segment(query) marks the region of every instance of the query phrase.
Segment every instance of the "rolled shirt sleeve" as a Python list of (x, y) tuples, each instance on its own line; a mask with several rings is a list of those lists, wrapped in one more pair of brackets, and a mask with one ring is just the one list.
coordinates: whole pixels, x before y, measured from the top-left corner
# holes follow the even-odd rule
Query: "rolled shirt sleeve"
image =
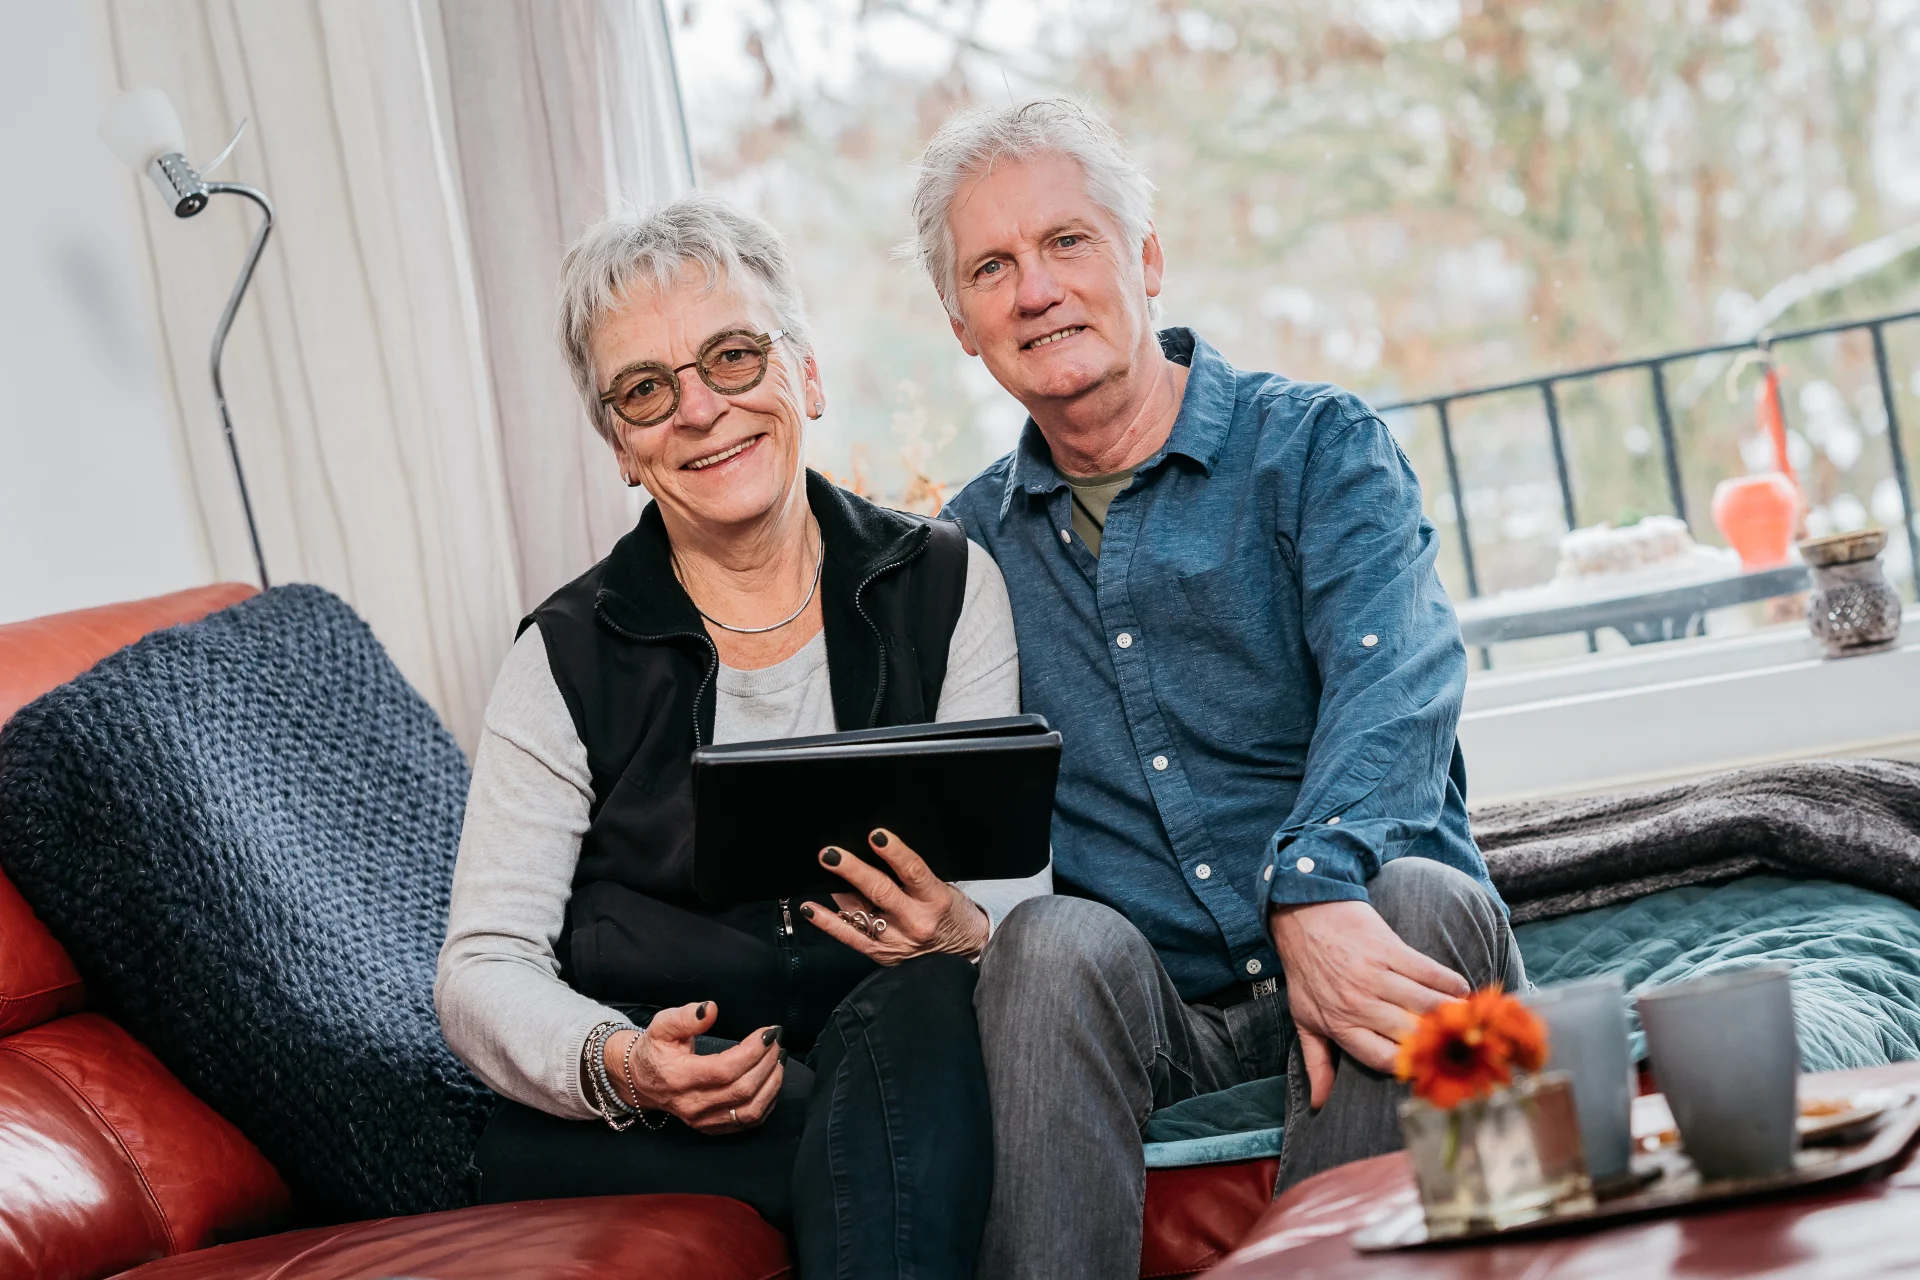
[(1441, 822), (1466, 674), (1466, 659), (1455, 616), (1435, 571), (1439, 535), (1422, 513), (1418, 479), (1385, 425), (1370, 413), (1350, 411), (1313, 449), (1304, 482), (1303, 518), (1294, 549), (1306, 639), (1321, 677), (1318, 712), (1299, 793), (1285, 822), (1275, 833), (1261, 874), (1274, 906), (1368, 898), (1366, 885), (1378, 870)]

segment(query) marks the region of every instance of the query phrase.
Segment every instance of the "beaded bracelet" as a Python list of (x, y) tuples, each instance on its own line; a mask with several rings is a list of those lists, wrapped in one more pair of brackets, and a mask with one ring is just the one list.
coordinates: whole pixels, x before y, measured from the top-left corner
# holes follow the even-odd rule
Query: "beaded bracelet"
[(613, 1087), (605, 1069), (604, 1054), (606, 1041), (624, 1025), (613, 1021), (602, 1021), (589, 1031), (582, 1053), (583, 1061), (582, 1089), (590, 1108), (617, 1133), (630, 1128), (639, 1114), (621, 1099)]
[[(632, 1060), (635, 1049), (646, 1034), (644, 1027), (629, 1042), (623, 1053), (622, 1068), (622, 1075), (632, 1096), (637, 1099), (641, 1096), (632, 1073)], [(642, 1109), (638, 1113), (640, 1120), (648, 1129), (656, 1131), (664, 1128), (669, 1117), (667, 1112)]]

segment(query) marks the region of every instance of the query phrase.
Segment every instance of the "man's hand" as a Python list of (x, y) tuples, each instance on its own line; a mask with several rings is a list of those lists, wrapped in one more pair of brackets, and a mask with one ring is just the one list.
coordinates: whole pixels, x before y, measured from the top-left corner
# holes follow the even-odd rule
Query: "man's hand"
[(1358, 900), (1276, 907), (1269, 914), (1269, 929), (1283, 966), (1291, 1014), (1299, 1034), (1310, 1086), (1310, 1105), (1316, 1111), (1326, 1103), (1335, 1078), (1330, 1040), (1369, 1068), (1391, 1071), (1398, 1042), (1413, 1018), (1450, 999), (1465, 997), (1471, 990), (1463, 977), (1402, 942), (1371, 905)]

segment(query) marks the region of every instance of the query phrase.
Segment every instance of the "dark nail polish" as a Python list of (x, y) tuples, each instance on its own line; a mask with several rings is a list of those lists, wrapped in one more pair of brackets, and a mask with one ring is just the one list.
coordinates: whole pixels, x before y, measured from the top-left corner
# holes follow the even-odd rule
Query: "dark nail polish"
[(780, 1065), (784, 1066), (788, 1059), (788, 1052), (783, 1047), (779, 1053), (778, 1060)]
[(707, 1014), (708, 1006), (708, 1002), (703, 1002), (696, 1008), (696, 1020), (704, 1020)]
[(821, 856), (822, 862), (829, 867), (838, 866), (841, 860), (841, 854), (838, 849), (830, 847), (822, 851)]
[(799, 909), (804, 918), (809, 920), (813, 920), (813, 912), (812, 907), (808, 904), (802, 904)]
[(762, 1034), (763, 1045), (771, 1045), (780, 1039), (783, 1029), (780, 1025), (775, 1025), (764, 1030)]
[(889, 843), (889, 838), (886, 832), (882, 830), (875, 830), (870, 837), (872, 844), (877, 848), (885, 848)]

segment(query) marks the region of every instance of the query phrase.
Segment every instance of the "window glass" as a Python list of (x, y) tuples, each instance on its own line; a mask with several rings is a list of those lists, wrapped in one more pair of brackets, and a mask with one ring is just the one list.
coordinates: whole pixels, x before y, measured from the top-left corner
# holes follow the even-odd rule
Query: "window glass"
[[(1157, 222), (1168, 256), (1167, 321), (1193, 325), (1238, 365), (1346, 385), (1380, 405), (1861, 316), (1920, 309), (1920, 6), (1859, 0), (1800, 6), (1721, 0), (1196, 0), (1195, 4), (1046, 0), (669, 0), (701, 178), (771, 219), (791, 239), (813, 313), (830, 406), (808, 445), (812, 463), (877, 498), (924, 510), (1013, 443), (1025, 415), (958, 346), (928, 281), (892, 251), (909, 236), (910, 165), (930, 132), (956, 108), (1066, 90), (1107, 111), (1158, 183)], [(1719, 482), (1773, 465), (1759, 410), (1762, 364), (1725, 354), (1665, 367), (1666, 426), (1643, 368), (1558, 385), (1559, 460), (1538, 387), (1450, 405), (1453, 474), (1433, 407), (1384, 415), (1421, 476), (1449, 590), (1471, 615), (1593, 595), (1576, 570), (1608, 559), (1563, 554), (1569, 524), (1622, 526), (1684, 510), (1691, 548), (1652, 527), (1617, 539), (1616, 561), (1659, 547), (1671, 562), (1641, 585), (1739, 570), (1710, 512)], [(1805, 532), (1888, 527), (1887, 572), (1912, 599), (1913, 577), (1878, 370), (1867, 333), (1856, 331), (1779, 347), (1787, 451), (1806, 497)], [(1885, 328), (1889, 373), (1908, 456), (1920, 461), (1920, 320)], [(1496, 669), (1628, 648), (1618, 627), (1487, 646)], [(1787, 596), (1708, 612), (1711, 633), (1797, 625), (1801, 601)]]

